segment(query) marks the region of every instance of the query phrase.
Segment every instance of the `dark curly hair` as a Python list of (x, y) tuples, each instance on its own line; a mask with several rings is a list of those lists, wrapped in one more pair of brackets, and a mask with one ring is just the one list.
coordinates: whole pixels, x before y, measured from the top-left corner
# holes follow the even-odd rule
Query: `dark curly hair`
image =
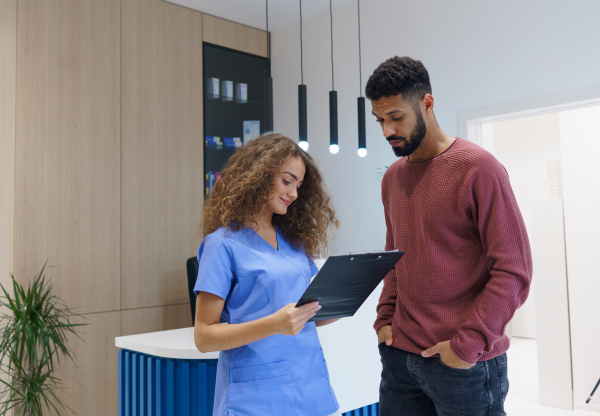
[(272, 220), (273, 225), (277, 226), (285, 239), (296, 248), (313, 257), (328, 246), (331, 230), (340, 226), (335, 214), (330, 197), (326, 191), (322, 176), (313, 159), (292, 140), (280, 134), (268, 134), (258, 138), (239, 148), (231, 157), (221, 173), (221, 178), (217, 181), (205, 206), (203, 215), (199, 227), (203, 236), (210, 234), (222, 226), (236, 232), (246, 224), (254, 223), (266, 207), (272, 192), (277, 175), (286, 158), (292, 156), (301, 158), (305, 166), (306, 172), (296, 200), (289, 206), (285, 215), (274, 214)]
[(401, 57), (395, 56), (385, 61), (378, 66), (368, 80), (365, 90), (365, 94), (368, 99), (372, 101), (385, 97), (395, 96), (401, 94), (404, 100), (411, 103), (413, 106), (417, 103), (427, 94), (431, 94), (432, 90), (427, 70), (421, 61), (406, 57)]

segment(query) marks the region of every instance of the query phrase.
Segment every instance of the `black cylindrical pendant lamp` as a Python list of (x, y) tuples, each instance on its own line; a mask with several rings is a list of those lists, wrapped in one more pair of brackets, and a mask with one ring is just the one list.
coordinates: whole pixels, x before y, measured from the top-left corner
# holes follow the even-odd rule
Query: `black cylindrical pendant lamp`
[(338, 120), (337, 97), (337, 91), (330, 91), (329, 94), (330, 125), (330, 153), (334, 154), (338, 153), (339, 149), (338, 140)]
[(358, 107), (358, 145), (359, 143), (358, 156), (362, 157), (366, 156), (367, 152), (366, 147), (366, 130), (365, 107), (365, 97), (358, 97), (357, 101)]
[(300, 49), (301, 57), (300, 61), (301, 65), (301, 83), (298, 87), (298, 101), (299, 123), (299, 146), (305, 151), (307, 151), (309, 146), (307, 139), (307, 86), (303, 82), (303, 58), (302, 35), (302, 0), (299, 0), (300, 10)]
[(307, 86), (303, 84), (298, 86), (298, 97), (299, 119), (299, 144), (304, 150), (308, 150), (307, 133)]
[(265, 89), (266, 99), (265, 101), (266, 105), (266, 126), (265, 131), (272, 132), (274, 129), (273, 106), (273, 80), (270, 75), (266, 77)]
[(366, 133), (365, 110), (365, 99), (362, 95), (362, 79), (361, 56), (360, 28), (360, 0), (357, 0), (358, 8), (358, 36), (359, 44), (358, 42), (359, 56), (359, 81), (360, 95), (357, 100), (358, 108), (358, 157), (364, 157), (367, 155), (366, 142)]
[(332, 8), (332, 0), (330, 0), (330, 18), (331, 40), (331, 57), (332, 79), (332, 89), (329, 93), (330, 126), (330, 145), (329, 149), (332, 154), (336, 154), (339, 152), (338, 135), (338, 121), (337, 98), (337, 91), (335, 91), (334, 82), (334, 71), (333, 48), (333, 31)]

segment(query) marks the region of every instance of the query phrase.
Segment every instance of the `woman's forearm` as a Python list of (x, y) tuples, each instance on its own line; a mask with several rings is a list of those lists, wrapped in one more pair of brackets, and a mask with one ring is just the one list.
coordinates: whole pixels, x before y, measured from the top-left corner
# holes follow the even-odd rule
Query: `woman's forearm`
[(197, 325), (194, 332), (195, 342), (196, 346), (200, 352), (207, 352), (228, 350), (242, 346), (256, 341), (277, 333), (275, 326), (272, 321), (272, 315), (253, 321), (237, 324), (229, 324)]

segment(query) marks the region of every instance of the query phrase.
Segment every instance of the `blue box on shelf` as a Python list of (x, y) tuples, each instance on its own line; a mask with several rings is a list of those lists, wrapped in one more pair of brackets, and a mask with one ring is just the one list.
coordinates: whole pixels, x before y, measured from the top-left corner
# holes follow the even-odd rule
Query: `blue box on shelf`
[(226, 148), (234, 148), (241, 147), (242, 145), (241, 139), (238, 137), (224, 137), (223, 139), (223, 143)]
[(221, 141), (220, 137), (216, 136), (206, 136), (206, 147), (209, 148), (220, 149), (223, 147), (223, 143)]

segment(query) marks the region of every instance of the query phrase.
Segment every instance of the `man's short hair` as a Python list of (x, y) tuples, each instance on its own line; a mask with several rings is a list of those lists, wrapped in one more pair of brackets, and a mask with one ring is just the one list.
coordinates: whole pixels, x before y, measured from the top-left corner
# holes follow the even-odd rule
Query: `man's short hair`
[(385, 97), (395, 96), (401, 94), (403, 99), (414, 106), (427, 94), (432, 93), (428, 72), (422, 62), (405, 56), (401, 57), (395, 56), (385, 61), (373, 72), (368, 81), (365, 90), (365, 94), (368, 99), (372, 101)]

